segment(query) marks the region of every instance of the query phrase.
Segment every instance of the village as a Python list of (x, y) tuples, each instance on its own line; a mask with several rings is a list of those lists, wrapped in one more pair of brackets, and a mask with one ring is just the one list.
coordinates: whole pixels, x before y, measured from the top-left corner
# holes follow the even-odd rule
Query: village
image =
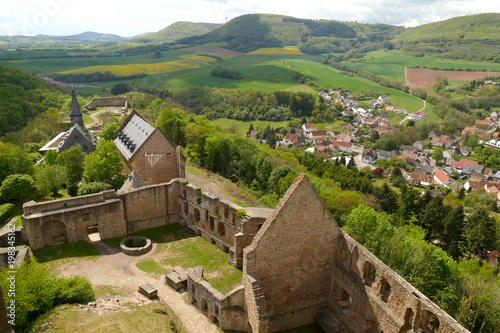
[[(476, 119), (474, 126), (468, 126), (455, 135), (444, 135), (437, 129), (432, 130), (428, 135), (426, 140), (417, 140), (411, 145), (403, 145), (391, 151), (376, 148), (369, 140), (393, 133), (405, 121), (422, 121), (428, 119), (427, 113), (421, 110), (410, 113), (405, 109), (393, 106), (389, 98), (383, 95), (369, 101), (370, 108), (366, 110), (348, 93), (331, 89), (327, 92), (322, 92), (318, 94), (326, 104), (331, 107), (333, 103), (340, 102), (343, 108), (342, 116), (352, 120), (340, 129), (328, 130), (318, 130), (315, 124), (305, 123), (299, 128), (286, 127), (286, 134), (276, 143), (277, 147), (281, 146), (301, 148), (310, 153), (318, 152), (334, 155), (329, 159), (334, 162), (344, 155), (346, 164), (353, 163), (359, 169), (370, 168), (373, 176), (391, 176), (394, 170), (392, 159), (403, 162), (406, 167), (400, 167), (401, 174), (407, 182), (424, 187), (436, 187), (457, 191), (462, 188), (466, 191), (486, 191), (500, 201), (500, 170), (494, 170), (478, 163), (473, 158), (474, 154), (465, 144), (472, 135), (478, 136), (478, 144), (493, 149), (500, 148), (500, 134), (497, 130), (500, 123), (500, 111), (492, 111), (486, 119)], [(393, 114), (403, 115), (404, 119), (396, 122), (388, 116)], [(257, 130), (248, 134), (252, 138), (257, 138)], [(442, 151), (436, 160), (435, 150)]]

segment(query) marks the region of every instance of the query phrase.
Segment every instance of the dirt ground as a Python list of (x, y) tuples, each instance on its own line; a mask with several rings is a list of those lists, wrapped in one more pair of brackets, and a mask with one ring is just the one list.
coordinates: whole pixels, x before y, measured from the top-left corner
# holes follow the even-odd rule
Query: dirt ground
[(165, 253), (155, 253), (157, 244), (153, 244), (151, 251), (139, 256), (129, 256), (123, 253), (117, 248), (113, 248), (103, 242), (93, 242), (94, 246), (103, 254), (94, 261), (83, 260), (70, 262), (57, 267), (58, 276), (68, 277), (78, 275), (87, 277), (94, 287), (105, 286), (114, 287), (123, 291), (127, 295), (111, 297), (106, 295), (87, 305), (93, 311), (101, 315), (109, 311), (124, 311), (128, 308), (123, 306), (119, 303), (139, 303), (148, 304), (149, 300), (138, 292), (139, 285), (150, 283), (157, 288), (160, 299), (169, 305), (176, 314), (187, 331), (192, 333), (207, 332), (220, 332), (220, 330), (197, 309), (185, 301), (185, 292), (180, 293), (170, 288), (165, 282), (165, 276), (149, 274), (142, 271), (136, 266), (137, 261), (146, 259), (153, 260), (165, 257)]
[(495, 76), (499, 76), (500, 72), (471, 71), (455, 71), (435, 70), (423, 68), (406, 68), (405, 73), (405, 82), (410, 88), (410, 90), (414, 90), (419, 88), (426, 90), (430, 86), (434, 85), (438, 76), (446, 77), (450, 81), (470, 81), (481, 78), (491, 75)]

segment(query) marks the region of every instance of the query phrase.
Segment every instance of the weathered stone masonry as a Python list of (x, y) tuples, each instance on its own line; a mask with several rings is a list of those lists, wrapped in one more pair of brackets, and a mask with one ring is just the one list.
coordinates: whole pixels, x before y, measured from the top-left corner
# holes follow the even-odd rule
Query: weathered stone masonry
[(229, 253), (229, 263), (243, 269), (243, 283), (225, 295), (217, 291), (193, 269), (187, 271), (187, 284), (188, 300), (218, 326), (224, 329), (251, 332), (273, 332), (303, 325), (317, 321), (328, 332), (392, 332), (396, 333), (417, 332), (468, 332), (446, 313), (338, 227), (305, 175), (300, 175), (274, 210), (246, 208), (246, 216), (238, 216), (238, 206), (209, 194), (203, 194), (199, 188), (179, 178), (167, 183), (143, 187), (116, 196), (113, 191), (44, 203), (29, 202), (24, 205), (23, 225), (32, 249), (66, 241), (86, 240), (88, 228), (97, 228), (102, 238), (118, 237), (140, 230), (178, 222), (183, 223), (195, 233)]

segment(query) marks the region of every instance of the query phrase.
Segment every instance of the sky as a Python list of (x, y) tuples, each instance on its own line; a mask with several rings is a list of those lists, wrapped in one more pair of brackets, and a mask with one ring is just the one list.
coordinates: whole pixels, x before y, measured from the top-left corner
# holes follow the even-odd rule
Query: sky
[(31, 36), (40, 34), (60, 36), (72, 35), (88, 31), (117, 34), (123, 37), (130, 37), (149, 32), (156, 32), (177, 21), (223, 23), (243, 14), (258, 13), (281, 14), (299, 18), (322, 19), (368, 23), (383, 23), (411, 27), (454, 17), (482, 13), (500, 13), (500, 0), (354, 0), (348, 1), (330, 0), (285, 1), (259, 0), (179, 0), (175, 1), (163, 0), (118, 1), (94, 0), (0, 0), (0, 35), (18, 35)]

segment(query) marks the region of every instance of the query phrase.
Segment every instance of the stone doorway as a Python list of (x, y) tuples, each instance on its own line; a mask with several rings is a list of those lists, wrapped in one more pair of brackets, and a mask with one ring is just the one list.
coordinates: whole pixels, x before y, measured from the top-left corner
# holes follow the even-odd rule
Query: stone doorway
[(88, 227), (87, 228), (87, 236), (90, 242), (94, 242), (101, 241), (98, 225), (96, 224)]

